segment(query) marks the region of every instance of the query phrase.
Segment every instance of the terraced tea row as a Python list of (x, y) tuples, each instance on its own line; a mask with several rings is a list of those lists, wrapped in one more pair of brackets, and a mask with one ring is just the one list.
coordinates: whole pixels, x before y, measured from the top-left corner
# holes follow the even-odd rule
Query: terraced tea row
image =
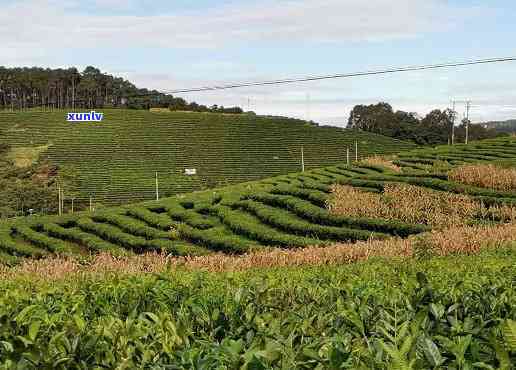
[[(516, 138), (487, 141), (449, 150), (445, 148), (412, 152), (400, 154), (398, 162), (403, 167), (400, 171), (377, 165), (359, 162), (349, 167), (343, 164), (205, 191), (186, 194), (160, 200), (107, 209), (91, 213), (81, 213), (59, 217), (29, 217), (0, 224), (0, 258), (6, 262), (15, 262), (18, 257), (31, 256), (40, 257), (50, 253), (87, 253), (107, 250), (116, 254), (140, 253), (145, 251), (158, 250), (177, 255), (198, 255), (221, 251), (227, 253), (241, 253), (269, 246), (291, 248), (313, 245), (323, 245), (337, 241), (352, 241), (393, 236), (405, 237), (430, 230), (429, 225), (416, 225), (393, 220), (344, 216), (329, 213), (326, 207), (333, 184), (349, 185), (372, 193), (382, 192), (386, 184), (403, 183), (438, 191), (467, 195), (487, 205), (516, 205), (516, 191), (502, 191), (457, 183), (448, 179), (447, 174), (424, 171), (412, 166), (423, 152), (426, 160), (441, 160), (444, 151), (462, 162), (469, 161), (470, 152), (484, 148), (490, 151), (489, 157), (475, 160), (489, 163), (500, 159), (512, 161), (516, 158)], [(494, 149), (504, 153), (499, 156)]]
[[(264, 178), (299, 171), (301, 167), (301, 147), (304, 151), (305, 168), (309, 169), (341, 163), (346, 160), (346, 148), (350, 147), (352, 159), (356, 140), (358, 145), (360, 157), (375, 154), (395, 153), (415, 146), (378, 135), (327, 127), (315, 127), (303, 121), (284, 118), (273, 118), (245, 115), (229, 115), (190, 113), (154, 113), (143, 111), (105, 110), (105, 120), (100, 123), (69, 123), (65, 121), (65, 112), (42, 112), (0, 113), (0, 128), (4, 133), (3, 140), (17, 148), (50, 145), (44, 155), (54, 163), (74, 168), (78, 175), (80, 194), (79, 198), (88, 199), (92, 195), (94, 202), (113, 205), (155, 198), (155, 173), (158, 172), (161, 196), (165, 196)], [(194, 168), (198, 171), (196, 176), (184, 176), (184, 168)], [(68, 198), (64, 208), (69, 208), (71, 204)]]

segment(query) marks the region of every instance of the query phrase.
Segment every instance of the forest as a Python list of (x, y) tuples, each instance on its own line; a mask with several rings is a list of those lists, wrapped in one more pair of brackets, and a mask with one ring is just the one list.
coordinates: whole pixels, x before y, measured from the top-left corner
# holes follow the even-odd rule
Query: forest
[(186, 111), (228, 113), (243, 113), (242, 109), (238, 107), (226, 107), (215, 105), (209, 107), (161, 92), (144, 88), (138, 88), (131, 82), (122, 78), (107, 74), (92, 66), (88, 66), (80, 73), (76, 67), (64, 69), (54, 69), (34, 67), (8, 68), (0, 66), (0, 110), (26, 110), (32, 108), (59, 109), (70, 108), (125, 108), (134, 109), (167, 108), (177, 111)]
[(507, 135), (492, 128), (486, 128), (479, 124), (472, 124), (466, 119), (458, 120), (457, 113), (449, 109), (444, 110), (434, 109), (422, 118), (415, 112), (394, 111), (391, 105), (383, 101), (377, 104), (365, 105), (356, 105), (351, 112), (348, 122), (348, 128), (356, 129), (375, 133), (403, 140), (411, 141), (421, 145), (432, 145), (465, 142), (466, 132), (466, 126), (468, 126), (468, 137), (470, 141), (497, 137)]

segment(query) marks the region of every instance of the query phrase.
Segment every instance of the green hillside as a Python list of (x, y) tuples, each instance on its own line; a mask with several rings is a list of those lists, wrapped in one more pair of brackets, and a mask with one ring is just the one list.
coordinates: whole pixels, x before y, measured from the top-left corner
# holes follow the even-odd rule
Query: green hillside
[(349, 167), (343, 164), (210, 190), (180, 195), (160, 200), (64, 216), (28, 217), (0, 223), (0, 256), (4, 262), (15, 262), (18, 257), (27, 256), (40, 257), (52, 253), (78, 254), (105, 250), (118, 254), (139, 253), (151, 250), (163, 250), (176, 255), (208, 254), (217, 251), (229, 253), (241, 253), (267, 246), (292, 247), (327, 244), (337, 241), (365, 240), (372, 237), (382, 239), (395, 234), (402, 237), (429, 230), (428, 226), (408, 224), (390, 220), (336, 216), (329, 213), (326, 206), (332, 184), (350, 185), (371, 192), (381, 192), (388, 183), (404, 183), (435, 190), (467, 195), (488, 205), (516, 205), (516, 193), (512, 191), (500, 191), (452, 182), (442, 170), (465, 163), (476, 162), (498, 163), (514, 167), (516, 159), (516, 138), (500, 138), (452, 147), (445, 146), (434, 149), (422, 149), (401, 153), (396, 161), (402, 168), (402, 172), (396, 172), (386, 167), (357, 163)]
[[(77, 172), (83, 201), (93, 196), (95, 202), (114, 205), (141, 200), (149, 200), (155, 198), (155, 173), (158, 171), (161, 195), (166, 196), (224, 185), (253, 180), (299, 171), (301, 167), (301, 146), (304, 150), (306, 170), (345, 162), (347, 146), (351, 147), (351, 156), (354, 157), (354, 143), (358, 140), (359, 156), (390, 153), (412, 148), (412, 144), (377, 135), (335, 128), (313, 126), (303, 121), (285, 118), (272, 118), (249, 115), (229, 115), (205, 113), (154, 113), (138, 110), (103, 110), (105, 119), (100, 123), (68, 123), (65, 111), (43, 112), (0, 112), (0, 133), (4, 133), (2, 140), (12, 145), (16, 153), (37, 152), (46, 149), (41, 155), (56, 164), (70, 166)], [(197, 168), (197, 176), (184, 176), (184, 168)]]

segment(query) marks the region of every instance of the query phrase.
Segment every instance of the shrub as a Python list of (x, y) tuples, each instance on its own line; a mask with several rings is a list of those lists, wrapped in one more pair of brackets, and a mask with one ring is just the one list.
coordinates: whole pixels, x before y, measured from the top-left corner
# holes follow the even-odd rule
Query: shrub
[(274, 195), (265, 193), (259, 193), (248, 196), (248, 198), (274, 206), (278, 206), (286, 209), (307, 220), (317, 224), (340, 227), (344, 226), (400, 236), (405, 237), (409, 235), (429, 231), (428, 227), (421, 225), (415, 225), (393, 220), (385, 220), (361, 217), (348, 217), (332, 214), (325, 210), (308, 202), (295, 197), (289, 196)]
[(49, 251), (54, 253), (65, 254), (69, 254), (72, 252), (71, 247), (59, 239), (53, 238), (41, 233), (34, 230), (31, 227), (23, 225), (16, 225), (12, 227), (18, 236), (19, 235), (26, 240), (37, 246), (45, 249)]
[(147, 249), (148, 245), (146, 239), (125, 233), (118, 228), (114, 226), (107, 224), (93, 222), (91, 219), (85, 218), (81, 218), (76, 221), (79, 228), (85, 231), (96, 235), (115, 244), (130, 248), (140, 253)]
[(320, 241), (312, 238), (310, 238), (295, 236), (283, 233), (271, 227), (264, 225), (254, 217), (246, 213), (231, 209), (227, 207), (218, 205), (212, 208), (212, 212), (218, 216), (222, 221), (226, 225), (235, 233), (244, 235), (250, 238), (269, 245), (274, 246), (288, 247), (314, 245), (320, 244)]
[(310, 223), (295, 216), (284, 210), (282, 210), (259, 203), (251, 201), (243, 201), (234, 205), (252, 213), (261, 221), (272, 226), (283, 230), (289, 233), (310, 237), (323, 240), (353, 241), (358, 240), (366, 240), (372, 238), (384, 238), (388, 235), (363, 230), (340, 227), (324, 226)]
[[(205, 230), (217, 226), (214, 222), (205, 216), (198, 213), (192, 209), (186, 209), (182, 207), (179, 203), (172, 202), (165, 204), (165, 208), (167, 213), (173, 220), (180, 221), (186, 223), (195, 228)], [(192, 202), (192, 208), (194, 206)]]
[(61, 239), (68, 240), (83, 245), (91, 251), (108, 251), (116, 256), (127, 255), (127, 251), (117, 245), (108, 242), (92, 234), (85, 232), (80, 229), (75, 227), (69, 228), (65, 228), (59, 225), (52, 223), (42, 223), (42, 229), (51, 236)]
[(187, 240), (203, 245), (212, 250), (218, 251), (222, 251), (226, 253), (237, 253), (237, 254), (245, 252), (249, 250), (249, 245), (240, 238), (233, 235), (227, 235), (221, 227), (217, 227), (207, 230), (203, 230), (197, 229), (187, 224), (182, 223), (177, 226), (177, 230), (180, 235)]
[(144, 237), (148, 239), (170, 238), (171, 234), (167, 232), (150, 227), (141, 221), (123, 215), (117, 214), (112, 214), (106, 213), (104, 214), (97, 214), (91, 217), (94, 221), (108, 223), (118, 227), (122, 230), (127, 232), (133, 235)]
[(164, 231), (168, 230), (176, 224), (170, 217), (165, 214), (161, 214), (153, 212), (145, 208), (141, 207), (132, 207), (127, 210), (127, 214), (133, 217), (141, 220), (154, 227)]
[(45, 256), (47, 253), (47, 251), (33, 246), (32, 245), (19, 242), (13, 240), (10, 235), (6, 234), (0, 234), (0, 250), (10, 255), (16, 256), (27, 257), (39, 258)]
[(307, 200), (316, 205), (320, 207), (325, 207), (328, 196), (324, 193), (320, 191), (312, 189), (307, 189), (290, 186), (291, 187), (283, 186), (278, 186), (271, 189), (271, 194), (278, 194), (291, 195)]

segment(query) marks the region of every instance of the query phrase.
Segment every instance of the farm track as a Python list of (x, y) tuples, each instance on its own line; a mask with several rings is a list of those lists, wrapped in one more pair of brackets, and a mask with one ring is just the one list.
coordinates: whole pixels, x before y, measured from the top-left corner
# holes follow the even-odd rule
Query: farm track
[[(516, 159), (516, 138), (505, 138), (489, 140), (455, 148), (419, 149), (399, 154), (398, 162), (403, 172), (395, 172), (385, 167), (356, 163), (349, 167), (343, 164), (275, 177), (260, 181), (250, 182), (148, 202), (107, 209), (91, 213), (86, 212), (65, 216), (29, 217), (0, 223), (0, 261), (11, 264), (24, 257), (40, 258), (54, 253), (63, 254), (97, 253), (104, 250), (120, 255), (162, 250), (174, 255), (201, 255), (219, 252), (238, 254), (260, 249), (266, 246), (294, 248), (310, 245), (325, 245), (337, 241), (354, 241), (372, 238), (382, 239), (394, 235), (404, 237), (430, 230), (428, 226), (407, 224), (398, 221), (337, 216), (329, 213), (326, 208), (332, 184), (344, 184), (374, 192), (380, 192), (386, 183), (406, 183), (436, 190), (468, 195), (492, 204), (516, 204), (516, 192), (499, 191), (456, 183), (448, 180), (445, 174), (414, 169), (414, 164), (426, 165), (435, 159), (447, 157), (447, 162), (451, 169), (451, 162), (469, 163), (475, 153), (475, 162), (492, 163), (499, 161), (511, 165)], [(490, 155), (479, 155), (484, 147)]]

